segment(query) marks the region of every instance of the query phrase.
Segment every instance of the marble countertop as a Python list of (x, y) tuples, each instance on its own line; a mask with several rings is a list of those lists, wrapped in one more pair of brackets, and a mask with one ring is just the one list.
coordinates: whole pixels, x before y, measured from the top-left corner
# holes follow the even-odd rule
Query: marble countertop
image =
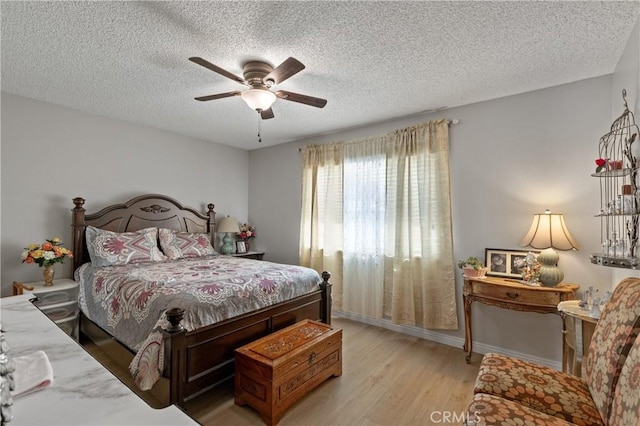
[(32, 293), (0, 299), (2, 328), (5, 332), (5, 338), (11, 356), (17, 357), (41, 350), (45, 352), (51, 363), (54, 375), (53, 384), (42, 390), (15, 399), (13, 406), (13, 419), (7, 426), (28, 425), (196, 425), (196, 422), (174, 405), (163, 409), (155, 409), (149, 406), (34, 306), (29, 300), (33, 297)]

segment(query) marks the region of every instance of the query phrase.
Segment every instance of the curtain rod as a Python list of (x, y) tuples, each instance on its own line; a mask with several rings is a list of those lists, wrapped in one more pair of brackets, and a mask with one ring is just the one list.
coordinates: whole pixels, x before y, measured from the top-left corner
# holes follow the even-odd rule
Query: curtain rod
[[(460, 123), (460, 120), (458, 119), (451, 119), (453, 120), (449, 120), (448, 124), (449, 126), (454, 125), (456, 125)], [(298, 153), (299, 152), (302, 152), (302, 148), (297, 148)]]

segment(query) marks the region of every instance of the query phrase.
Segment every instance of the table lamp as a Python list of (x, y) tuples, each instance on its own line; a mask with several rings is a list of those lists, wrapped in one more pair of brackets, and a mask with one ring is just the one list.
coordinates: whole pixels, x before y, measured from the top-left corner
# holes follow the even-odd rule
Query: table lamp
[(522, 240), (520, 246), (529, 246), (534, 248), (543, 250), (538, 256), (538, 260), (541, 265), (539, 273), (540, 282), (545, 286), (554, 286), (562, 281), (564, 274), (557, 265), (559, 257), (554, 248), (560, 250), (577, 250), (577, 245), (569, 233), (565, 224), (564, 219), (562, 214), (552, 214), (548, 209), (542, 214), (534, 214), (533, 222), (528, 232)]
[(233, 217), (227, 216), (221, 219), (218, 225), (217, 232), (225, 234), (222, 240), (223, 244), (221, 248), (221, 253), (225, 255), (233, 254), (234, 248), (232, 243), (233, 239), (230, 235), (231, 233), (235, 234), (240, 232), (237, 220)]

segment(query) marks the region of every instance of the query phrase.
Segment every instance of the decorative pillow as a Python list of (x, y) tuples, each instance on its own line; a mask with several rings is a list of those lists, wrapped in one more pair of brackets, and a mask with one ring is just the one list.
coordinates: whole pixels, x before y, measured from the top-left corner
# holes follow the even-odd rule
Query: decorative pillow
[(157, 246), (157, 228), (147, 228), (134, 232), (118, 233), (88, 226), (86, 230), (86, 236), (87, 248), (93, 265), (98, 267), (142, 262), (167, 260), (162, 253)]
[(162, 228), (159, 231), (160, 248), (170, 260), (174, 260), (182, 258), (191, 258), (217, 254), (211, 244), (209, 234), (203, 233), (197, 233), (179, 232), (168, 229)]

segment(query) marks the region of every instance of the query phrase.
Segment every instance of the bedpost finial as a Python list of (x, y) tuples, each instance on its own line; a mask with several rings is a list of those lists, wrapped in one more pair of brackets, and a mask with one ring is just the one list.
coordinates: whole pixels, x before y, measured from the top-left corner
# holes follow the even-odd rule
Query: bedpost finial
[(85, 202), (85, 199), (81, 197), (75, 197), (77, 198), (73, 198), (73, 202), (76, 208), (82, 208)]
[(184, 327), (179, 323), (183, 320), (185, 310), (181, 308), (172, 308), (165, 312), (167, 319), (171, 326), (167, 330), (167, 332), (171, 333), (183, 331)]
[(324, 282), (328, 282), (331, 276), (331, 273), (327, 271), (323, 271), (321, 274), (322, 278), (324, 281)]
[(210, 204), (207, 204), (207, 207), (209, 211), (213, 211), (215, 207), (216, 206), (212, 203), (208, 203)]

